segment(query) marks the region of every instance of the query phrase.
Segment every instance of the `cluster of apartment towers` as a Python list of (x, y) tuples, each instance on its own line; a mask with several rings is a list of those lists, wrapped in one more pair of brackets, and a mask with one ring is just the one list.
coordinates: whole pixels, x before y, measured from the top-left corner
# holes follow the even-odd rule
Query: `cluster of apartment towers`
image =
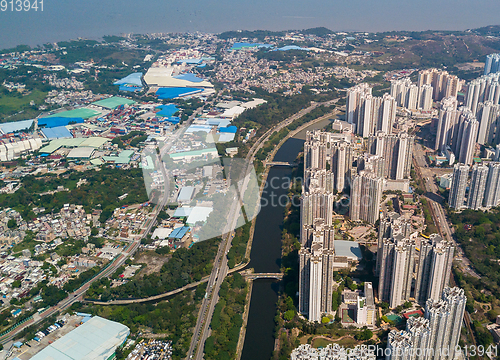
[[(387, 186), (387, 180), (399, 176), (396, 170), (402, 166), (408, 170), (400, 175), (401, 180), (408, 180), (411, 157), (412, 138), (405, 133), (396, 135), (391, 134), (378, 138), (374, 137), (374, 141), (388, 155), (363, 153), (360, 157), (356, 155), (362, 151), (362, 146), (354, 142), (351, 133), (334, 133), (314, 131), (307, 133), (304, 148), (304, 173), (303, 192), (301, 198), (301, 248), (299, 252), (300, 268), (299, 289), (299, 311), (313, 321), (320, 321), (323, 314), (332, 313), (333, 270), (350, 267), (347, 256), (337, 256), (335, 252), (335, 230), (333, 223), (334, 194), (350, 189), (351, 199), (349, 207), (352, 220), (362, 220), (373, 224), (378, 220), (382, 195)], [(377, 146), (371, 146), (372, 151), (377, 152)], [(353, 167), (354, 159), (357, 159), (357, 167)]]
[[(368, 159), (378, 155), (364, 154), (357, 156), (357, 169), (353, 165), (356, 154), (363, 150), (351, 141), (351, 134), (344, 134), (313, 131), (307, 133), (304, 149), (304, 180), (301, 201), (301, 248), (299, 252), (299, 311), (311, 321), (320, 321), (323, 315), (332, 313), (333, 271), (349, 267), (348, 259), (335, 254), (335, 229), (332, 223), (335, 193), (343, 191), (350, 187), (351, 195), (350, 212), (360, 220), (373, 223), (379, 220), (380, 204), (384, 183), (391, 173), (386, 169), (395, 165), (388, 161), (380, 162), (381, 169), (372, 166)], [(436, 234), (431, 235), (428, 239), (420, 237), (413, 230), (411, 222), (392, 212), (380, 220), (377, 260), (377, 272), (379, 276), (378, 299), (389, 303), (391, 309), (401, 305), (412, 297), (422, 304), (426, 304), (426, 318), (410, 321), (406, 332), (390, 333), (389, 344), (394, 348), (411, 348), (415, 343), (429, 340), (430, 348), (454, 347), (458, 339), (466, 299), (461, 289), (447, 287), (450, 276), (454, 251), (453, 245)], [(392, 152), (398, 153), (400, 140), (392, 143)], [(367, 304), (366, 298), (358, 298), (358, 303)], [(425, 340), (416, 337), (416, 332), (424, 334)], [(398, 160), (398, 156), (388, 156), (387, 160), (393, 159)], [(395, 350), (392, 359), (397, 359)], [(405, 159), (411, 159), (411, 152)], [(371, 323), (365, 319), (365, 325)]]
[[(445, 71), (434, 69), (419, 71), (418, 85), (414, 85), (407, 79), (392, 81), (390, 94), (374, 98), (368, 85), (361, 84), (347, 90), (346, 119), (353, 127), (356, 134), (364, 138), (363, 145), (354, 140), (351, 133), (308, 132), (304, 149), (304, 181), (301, 202), (301, 236), (299, 288), (299, 311), (313, 321), (319, 321), (322, 315), (332, 313), (333, 270), (349, 267), (348, 258), (336, 256), (332, 219), (335, 193), (350, 191), (349, 209), (351, 220), (359, 220), (374, 224), (379, 219), (382, 192), (386, 190), (408, 190), (414, 139), (405, 128), (394, 129), (397, 106), (412, 110), (431, 111), (433, 101), (440, 101), (436, 150), (454, 152), (462, 163), (455, 167), (450, 196), (463, 207), (468, 174), (477, 143), (500, 143), (500, 96), (500, 54), (493, 54), (487, 57), (485, 75), (468, 85), (464, 106), (457, 109), (457, 95), (463, 84), (461, 80)], [(425, 239), (412, 232), (411, 223), (395, 213), (389, 213), (380, 222), (376, 271), (379, 276), (378, 299), (389, 303), (391, 309), (401, 305), (412, 297), (426, 308), (425, 317), (409, 319), (406, 331), (390, 331), (388, 345), (391, 350), (388, 359), (453, 359), (458, 342), (466, 301), (463, 289), (448, 287), (455, 246), (436, 233)], [(500, 197), (500, 163), (491, 163), (488, 167), (477, 165), (473, 167), (471, 189), (469, 199), (470, 207), (477, 208), (477, 204), (499, 205)], [(417, 353), (416, 349), (425, 350), (425, 354)]]
[[(448, 202), (451, 208), (456, 209), (470, 208), (475, 210), (495, 207), (500, 204), (500, 85), (500, 54), (490, 54), (486, 59), (484, 75), (472, 81), (467, 85), (464, 101), (464, 106), (459, 107), (456, 97), (447, 97), (442, 99), (440, 103), (435, 146), (435, 150), (443, 153), (448, 158), (450, 165), (454, 164), (456, 158), (457, 162), (454, 167)], [(476, 164), (473, 157), (481, 147), (497, 146), (490, 161), (486, 164)], [(466, 197), (468, 184), (470, 184), (468, 193)]]

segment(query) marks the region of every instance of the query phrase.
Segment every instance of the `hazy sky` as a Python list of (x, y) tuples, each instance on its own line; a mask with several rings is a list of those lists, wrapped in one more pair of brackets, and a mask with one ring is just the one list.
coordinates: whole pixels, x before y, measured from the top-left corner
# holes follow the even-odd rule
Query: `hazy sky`
[(324, 26), (334, 30), (376, 31), (395, 30), (419, 30), (438, 29), (461, 30), (489, 25), (500, 24), (500, 0), (301, 0), (133, 0), (44, 0), (44, 12), (0, 12), (0, 48), (10, 47), (20, 44), (28, 44), (32, 45), (81, 37), (95, 38), (106, 34), (190, 31), (220, 32), (226, 30), (253, 29), (285, 30)]

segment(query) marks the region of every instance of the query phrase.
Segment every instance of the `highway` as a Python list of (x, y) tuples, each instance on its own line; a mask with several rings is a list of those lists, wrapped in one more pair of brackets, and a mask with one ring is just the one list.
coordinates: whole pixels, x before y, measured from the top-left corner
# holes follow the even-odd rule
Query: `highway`
[[(194, 329), (190, 347), (187, 354), (187, 359), (194, 359), (199, 360), (203, 359), (205, 342), (210, 334), (209, 326), (212, 318), (214, 309), (218, 301), (218, 294), (221, 285), (228, 273), (227, 258), (225, 255), (230, 249), (233, 236), (232, 228), (234, 230), (239, 214), (239, 210), (236, 206), (241, 206), (240, 202), (234, 202), (231, 214), (234, 214), (232, 219), (228, 223), (228, 233), (224, 235), (215, 260), (213, 269), (208, 282), (206, 296), (202, 302), (199, 313), (197, 322)], [(253, 169), (253, 163), (255, 156), (273, 133), (281, 130), (303, 116), (322, 105), (330, 105), (336, 103), (339, 99), (335, 99), (330, 101), (322, 103), (313, 103), (308, 107), (289, 117), (267, 131), (253, 144), (246, 157), (249, 169)], [(239, 190), (240, 194), (244, 194), (250, 178), (246, 177), (244, 183)]]
[[(155, 225), (158, 214), (163, 209), (169, 198), (169, 183), (167, 173), (164, 164), (162, 163), (159, 154), (156, 158), (157, 167), (162, 171), (164, 181), (164, 195), (158, 204), (154, 207), (149, 219), (145, 222), (141, 236), (137, 238), (127, 247), (123, 253), (109, 263), (106, 268), (99, 273), (93, 278), (56, 305), (48, 309), (42, 313), (35, 319), (28, 321), (14, 329), (0, 338), (0, 343), (5, 344), (12, 340), (20, 332), (27, 327), (40, 322), (58, 312), (66, 310), (74, 303), (82, 300), (84, 294), (94, 281), (112, 275), (118, 268), (124, 264), (126, 260), (136, 252), (140, 245), (142, 239), (147, 236), (153, 226)], [(169, 142), (162, 147), (160, 154), (165, 154), (175, 140), (179, 138), (197, 115), (205, 108), (203, 106), (190, 116), (190, 117), (176, 133)]]
[(424, 195), (427, 199), (430, 206), (432, 216), (435, 224), (441, 236), (452, 242), (455, 246), (456, 252), (456, 259), (460, 261), (460, 266), (462, 271), (473, 277), (480, 278), (480, 275), (474, 270), (470, 261), (464, 254), (462, 248), (455, 240), (444, 211), (442, 204), (444, 200), (440, 194), (438, 188), (434, 180), (435, 173), (442, 173), (443, 169), (433, 168), (429, 168), (425, 159), (425, 152), (421, 145), (415, 142), (414, 160), (414, 164), (413, 164), (417, 174), (424, 184), (426, 193)]
[[(452, 231), (449, 225), (442, 205), (443, 199), (439, 192), (438, 188), (434, 181), (434, 176), (452, 171), (438, 168), (429, 168), (425, 158), (426, 154), (421, 144), (415, 142), (415, 146), (413, 156), (413, 164), (416, 171), (417, 175), (424, 184), (426, 193), (424, 195), (427, 199), (431, 209), (431, 213), (435, 224), (440, 234), (450, 241), (455, 245), (455, 259), (459, 261), (460, 270), (468, 275), (477, 278), (481, 277), (473, 268), (469, 259), (464, 254), (462, 249), (452, 236)], [(471, 325), (471, 320), (469, 312), (465, 311), (463, 322), (464, 321), (472, 341), (471, 345), (476, 346), (476, 340)], [(456, 283), (452, 275), (450, 280), (451, 284)]]
[[(58, 312), (66, 310), (74, 303), (82, 300), (85, 293), (94, 281), (112, 275), (131, 256), (136, 252), (140, 245), (141, 240), (149, 233), (156, 222), (156, 218), (169, 199), (169, 188), (168, 173), (163, 162), (161, 161), (161, 157), (168, 152), (174, 141), (180, 137), (193, 120), (203, 109), (203, 106), (195, 112), (190, 117), (176, 133), (160, 150), (160, 154), (156, 155), (155, 163), (162, 173), (164, 180), (164, 190), (162, 198), (154, 208), (149, 218), (146, 222), (140, 237), (135, 239), (128, 247), (103, 270), (93, 278), (56, 305), (48, 309), (32, 320), (26, 322), (0, 338), (0, 343), (5, 344), (13, 340), (16, 335), (27, 327), (38, 323)], [(197, 359), (201, 359), (203, 355), (203, 346), (208, 335), (208, 329), (210, 321), (204, 321), (212, 317), (214, 308), (218, 300), (218, 293), (220, 286), (228, 273), (226, 252), (230, 250), (233, 233), (228, 230), (221, 243), (214, 263), (214, 267), (208, 281), (207, 296), (203, 301), (192, 341), (188, 358), (197, 347), (199, 341)], [(252, 147), (247, 156), (249, 166), (253, 166), (254, 156), (273, 132), (279, 131), (293, 122), (321, 105), (328, 105), (338, 101), (337, 99), (323, 103), (315, 103), (288, 118), (262, 135)], [(228, 223), (228, 229), (234, 229), (239, 216), (235, 215)], [(234, 202), (231, 214), (239, 214), (238, 205), (242, 205), (238, 202)], [(246, 189), (248, 179), (247, 177), (241, 189)], [(218, 99), (214, 98), (210, 104)]]

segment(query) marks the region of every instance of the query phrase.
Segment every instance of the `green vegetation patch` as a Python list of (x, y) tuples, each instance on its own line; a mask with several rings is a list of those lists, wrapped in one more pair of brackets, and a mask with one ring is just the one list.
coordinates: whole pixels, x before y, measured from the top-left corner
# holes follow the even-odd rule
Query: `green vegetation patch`
[[(47, 213), (60, 211), (64, 204), (71, 204), (82, 205), (87, 213), (99, 208), (103, 210), (100, 217), (100, 222), (105, 222), (113, 213), (114, 209), (120, 206), (142, 203), (148, 200), (141, 169), (122, 170), (111, 168), (103, 168), (99, 171), (74, 172), (58, 176), (27, 176), (22, 179), (22, 188), (13, 194), (0, 194), (0, 203), (4, 207), (10, 207), (20, 212), (24, 219), (30, 220), (37, 216), (31, 211), (35, 207), (44, 207)], [(39, 195), (47, 191), (54, 190), (60, 185), (71, 190), (63, 191), (52, 194)], [(78, 189), (74, 186), (79, 179), (86, 179), (88, 183), (82, 184)], [(120, 201), (118, 197), (128, 192), (128, 197)]]
[(233, 268), (237, 265), (245, 261), (245, 257), (246, 249), (249, 239), (251, 226), (253, 224), (250, 222), (244, 225), (236, 230), (235, 236), (232, 241), (232, 245), (227, 255), (229, 268)]
[(92, 306), (81, 311), (91, 311), (92, 313), (123, 324), (129, 327), (132, 333), (136, 333), (140, 330), (147, 330), (155, 334), (164, 334), (165, 338), (173, 341), (173, 350), (172, 359), (177, 360), (184, 359), (188, 350), (192, 335), (192, 329), (195, 325), (198, 308), (206, 290), (206, 284), (200, 286), (194, 291), (187, 291), (174, 296), (167, 301), (163, 301), (155, 304), (135, 304), (123, 306)]
[(99, 106), (110, 109), (114, 109), (122, 105), (128, 105), (135, 104), (136, 102), (132, 100), (121, 97), (119, 97), (115, 96), (110, 98), (104, 99), (93, 103), (93, 105)]
[(191, 283), (199, 281), (204, 277), (210, 274), (220, 238), (200, 242), (193, 245), (190, 249), (182, 248), (176, 250), (168, 261), (162, 267), (159, 273), (147, 275), (140, 279), (135, 279), (125, 284), (115, 288), (109, 289), (103, 295), (106, 299), (111, 298), (143, 298), (161, 294), (173, 290), (180, 288)]
[(500, 297), (500, 265), (497, 259), (500, 258), (500, 209), (494, 208), (488, 212), (469, 210), (465, 210), (460, 213), (450, 213), (450, 219), (454, 225), (456, 238), (464, 250), (466, 257), (470, 260), (474, 267), (482, 276), (480, 283), (497, 297)]
[(246, 302), (247, 288), (247, 284), (243, 278), (238, 272), (231, 276), (227, 277), (221, 286), (219, 293), (220, 299), (214, 310), (214, 314), (211, 323), (212, 335), (206, 340), (205, 347), (205, 359), (209, 360), (212, 359), (234, 359), (235, 355), (241, 327), (243, 323), (242, 316)]
[[(9, 93), (8, 91), (2, 93), (0, 97), (0, 115), (3, 119), (7, 115), (13, 114), (24, 110), (31, 109), (34, 111), (33, 107), (30, 104), (32, 100), (36, 106), (43, 104), (47, 93), (39, 90), (33, 90), (25, 95), (21, 93), (17, 92), (13, 92)], [(35, 114), (30, 112), (30, 116)]]

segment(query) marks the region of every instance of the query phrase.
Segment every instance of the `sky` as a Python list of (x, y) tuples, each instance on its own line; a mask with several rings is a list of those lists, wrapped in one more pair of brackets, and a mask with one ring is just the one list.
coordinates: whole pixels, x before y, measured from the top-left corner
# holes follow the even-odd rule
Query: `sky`
[(215, 33), (230, 30), (278, 30), (301, 29), (323, 26), (336, 31), (361, 31), (372, 32), (394, 30), (460, 30), (500, 24), (500, 0), (289, 0), (84, 0), (44, 0), (44, 12), (32, 10), (25, 12), (0, 11), (0, 48), (12, 47), (21, 44), (35, 45), (50, 42), (74, 39), (78, 37), (98, 38), (104, 35), (117, 35), (126, 33), (178, 32), (199, 31)]

